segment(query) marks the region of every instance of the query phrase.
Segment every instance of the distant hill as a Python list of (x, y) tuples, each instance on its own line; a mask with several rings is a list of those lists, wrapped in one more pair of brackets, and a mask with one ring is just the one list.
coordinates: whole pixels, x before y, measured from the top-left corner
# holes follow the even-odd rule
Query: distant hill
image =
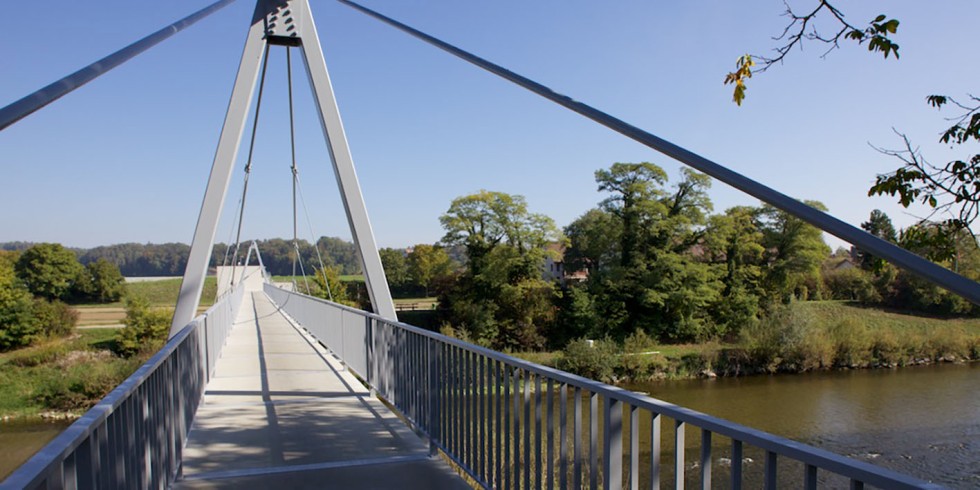
[[(129, 277), (178, 276), (183, 274), (189, 254), (190, 246), (182, 243), (146, 244), (125, 243), (91, 248), (72, 248), (82, 263), (87, 264), (103, 258), (118, 266), (123, 275)], [(362, 273), (354, 244), (338, 237), (321, 237), (317, 242), (325, 266), (338, 266), (342, 275), (353, 275)], [(271, 274), (278, 275), (292, 275), (292, 241), (279, 238), (257, 241), (263, 261)], [(308, 241), (300, 240), (298, 245), (301, 259), (307, 271), (319, 266), (316, 251)], [(13, 251), (23, 251), (35, 244), (31, 242), (16, 241), (0, 243), (0, 250)], [(215, 244), (211, 264), (221, 264), (230, 259), (226, 257), (227, 244)], [(243, 244), (242, 254), (244, 254), (247, 244)]]

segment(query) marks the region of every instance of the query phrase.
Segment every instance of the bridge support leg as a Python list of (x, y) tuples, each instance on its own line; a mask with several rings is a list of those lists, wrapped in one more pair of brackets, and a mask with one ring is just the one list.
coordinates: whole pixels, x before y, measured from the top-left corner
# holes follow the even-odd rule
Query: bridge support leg
[(393, 303), (368, 216), (313, 19), (307, 0), (258, 0), (229, 105), (191, 247), (170, 331), (171, 338), (193, 319), (199, 302), (212, 252), (217, 228), (253, 95), (263, 52), (269, 44), (299, 46), (303, 54), (308, 76), (354, 242), (360, 256), (366, 284), (374, 312), (388, 319), (397, 320)]
[(249, 29), (242, 57), (229, 104), (195, 231), (170, 330), (170, 337), (176, 335), (196, 314), (212, 252), (218, 223), (224, 203), (246, 122), (265, 46), (265, 15), (262, 11), (266, 2), (260, 1)]

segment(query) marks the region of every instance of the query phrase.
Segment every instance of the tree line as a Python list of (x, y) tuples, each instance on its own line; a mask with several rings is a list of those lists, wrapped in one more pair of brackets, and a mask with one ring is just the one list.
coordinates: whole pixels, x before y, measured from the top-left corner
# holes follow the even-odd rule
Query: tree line
[[(602, 194), (599, 203), (560, 231), (548, 216), (530, 212), (523, 197), (488, 190), (455, 199), (440, 220), (446, 232), (441, 243), (464, 248), (466, 264), (439, 282), (440, 315), (445, 325), (464, 338), (498, 349), (560, 348), (575, 338), (610, 338), (621, 341), (637, 331), (663, 342), (730, 340), (792, 301), (838, 299), (946, 314), (971, 314), (977, 311), (972, 304), (861, 251), (839, 250), (832, 254), (818, 229), (772, 206), (737, 206), (715, 214), (708, 193), (710, 178), (694, 171), (683, 170), (678, 182), (671, 184), (665, 171), (652, 163), (616, 163), (595, 173), (597, 189)], [(960, 234), (957, 248), (937, 247), (930, 235), (942, 232), (941, 225), (919, 224), (896, 232), (887, 216), (876, 210), (863, 226), (869, 232), (932, 259), (971, 278), (980, 278), (980, 254), (970, 233)], [(586, 271), (584, 280), (562, 284), (541, 274), (548, 257), (563, 262), (566, 271)], [(826, 209), (819, 201), (804, 201), (815, 208)]]
[[(87, 249), (81, 248), (71, 248), (82, 266), (104, 260), (117, 266), (122, 274), (127, 277), (182, 276), (189, 256), (190, 246), (182, 243), (146, 244), (125, 243)], [(339, 272), (346, 275), (361, 274), (360, 263), (354, 246), (351, 242), (335, 237), (322, 237), (316, 242), (325, 265), (339, 267)], [(291, 240), (276, 238), (258, 241), (263, 260), (269, 272), (275, 275), (292, 275), (294, 248)], [(311, 270), (318, 264), (317, 251), (312, 244), (305, 240), (298, 240), (299, 255), (305, 266)], [(235, 247), (222, 243), (214, 245), (211, 263), (215, 265), (230, 263)], [(11, 251), (25, 251), (36, 244), (28, 242), (9, 242), (0, 244), (0, 250)], [(248, 243), (241, 245), (240, 254), (245, 255)]]

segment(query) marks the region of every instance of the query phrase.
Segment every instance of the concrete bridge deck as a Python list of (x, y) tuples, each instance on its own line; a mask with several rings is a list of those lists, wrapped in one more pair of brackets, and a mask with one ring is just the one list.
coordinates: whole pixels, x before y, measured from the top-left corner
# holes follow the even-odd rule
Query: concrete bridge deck
[(423, 441), (367, 390), (330, 353), (283, 315), (262, 291), (248, 292), (189, 434), (177, 488), (387, 488), (470, 488), (441, 458), (429, 458), (427, 441)]

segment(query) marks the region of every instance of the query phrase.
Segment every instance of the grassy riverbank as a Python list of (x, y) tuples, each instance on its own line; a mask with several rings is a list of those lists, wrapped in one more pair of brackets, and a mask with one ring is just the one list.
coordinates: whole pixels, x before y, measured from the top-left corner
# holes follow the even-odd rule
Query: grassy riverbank
[(683, 378), (714, 375), (731, 376), (783, 372), (804, 372), (817, 370), (892, 367), (941, 362), (957, 362), (980, 359), (980, 318), (940, 318), (862, 307), (845, 302), (797, 302), (767, 320), (746, 329), (739, 339), (729, 342), (712, 341), (701, 344), (658, 345), (646, 336), (634, 334), (623, 344), (600, 340), (590, 347), (583, 342), (570, 344), (563, 352), (515, 353), (517, 357), (607, 381), (640, 381), (662, 378)]
[(0, 418), (51, 417), (76, 416), (85, 411), (138, 368), (145, 360), (146, 356), (136, 356), (127, 360), (114, 354), (116, 329), (81, 329), (67, 338), (53, 339), (25, 348), (0, 354)]

